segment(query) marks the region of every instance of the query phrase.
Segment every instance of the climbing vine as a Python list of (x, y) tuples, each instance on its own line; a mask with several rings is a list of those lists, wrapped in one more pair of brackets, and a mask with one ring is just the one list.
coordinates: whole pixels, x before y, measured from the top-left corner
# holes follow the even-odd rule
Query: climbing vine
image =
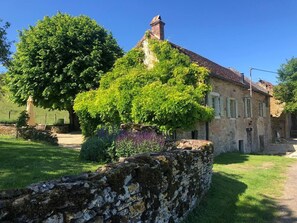
[(83, 115), (87, 114), (94, 119), (100, 119), (100, 123), (111, 124), (130, 123), (138, 123), (158, 126), (162, 130), (167, 131), (171, 131), (179, 128), (186, 129), (190, 128), (199, 121), (207, 121), (212, 119), (214, 110), (204, 105), (205, 95), (211, 89), (208, 80), (209, 71), (205, 68), (191, 62), (190, 58), (171, 46), (170, 42), (147, 39), (148, 43), (149, 51), (156, 57), (153, 65), (150, 69), (144, 62), (146, 56), (142, 46), (138, 46), (130, 51), (123, 57), (117, 60), (112, 71), (105, 74), (101, 79), (100, 86), (91, 97), (89, 92), (80, 94), (76, 97), (74, 108), (79, 116), (81, 123), (85, 122)]

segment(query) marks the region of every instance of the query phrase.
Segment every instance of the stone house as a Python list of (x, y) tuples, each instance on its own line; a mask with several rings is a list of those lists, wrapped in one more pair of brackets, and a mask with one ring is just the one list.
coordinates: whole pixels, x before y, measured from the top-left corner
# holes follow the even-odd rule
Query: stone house
[[(270, 125), (270, 121), (269, 100), (270, 96), (268, 91), (260, 86), (252, 82), (242, 74), (233, 69), (224, 67), (189, 50), (183, 48), (173, 43), (169, 43), (181, 52), (189, 56), (192, 61), (200, 66), (208, 68), (210, 72), (210, 82), (213, 90), (207, 96), (205, 102), (209, 106), (213, 107), (215, 111), (215, 119), (208, 123), (197, 123), (196, 127), (191, 131), (176, 131), (174, 137), (178, 139), (184, 138), (205, 139), (212, 141), (215, 149), (215, 154), (231, 151), (239, 151), (245, 153), (258, 152), (263, 150), (270, 141), (271, 130)], [(149, 32), (150, 36), (161, 41), (164, 40), (164, 28), (165, 24), (159, 15), (154, 17), (150, 24), (152, 29)], [(142, 44), (145, 52), (145, 36), (138, 44)]]
[(272, 142), (282, 141), (280, 140), (292, 137), (297, 137), (297, 122), (296, 115), (289, 113), (284, 110), (285, 104), (279, 101), (273, 97), (273, 87), (274, 87), (272, 83), (262, 80), (258, 81), (258, 85), (266, 89), (272, 97), (270, 99), (270, 110), (271, 124), (271, 128)]

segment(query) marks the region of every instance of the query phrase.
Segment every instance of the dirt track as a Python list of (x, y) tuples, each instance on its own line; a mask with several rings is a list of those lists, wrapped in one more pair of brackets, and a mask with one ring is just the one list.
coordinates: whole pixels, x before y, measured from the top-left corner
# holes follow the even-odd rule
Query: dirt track
[(84, 139), (81, 133), (69, 133), (65, 134), (57, 134), (59, 146), (64, 147), (74, 149), (80, 149)]
[(297, 222), (297, 163), (295, 163), (289, 168), (288, 173), (288, 177), (285, 184), (284, 188), (284, 192), (283, 196), (279, 200), (279, 205), (281, 213), (281, 217), (275, 222), (284, 223), (290, 223)]

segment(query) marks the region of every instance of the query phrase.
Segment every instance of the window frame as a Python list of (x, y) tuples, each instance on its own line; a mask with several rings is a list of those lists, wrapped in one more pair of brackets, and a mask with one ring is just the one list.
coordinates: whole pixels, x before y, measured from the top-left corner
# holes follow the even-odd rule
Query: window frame
[(223, 117), (223, 103), (222, 98), (220, 94), (216, 92), (210, 92), (208, 95), (208, 103), (207, 101), (208, 106), (214, 109), (215, 114), (214, 118), (217, 119), (221, 119), (219, 118)]
[[(227, 100), (227, 117), (231, 119), (237, 119), (238, 117), (238, 103), (236, 99), (234, 98), (232, 98), (228, 97)], [(231, 105), (231, 104), (233, 104), (232, 108)]]
[(252, 110), (252, 98), (250, 97), (245, 97), (244, 100), (244, 117), (247, 118), (251, 118), (253, 117)]
[(266, 117), (267, 116), (266, 111), (267, 113), (266, 107), (266, 103), (264, 102), (260, 102), (258, 103), (259, 109), (259, 117)]

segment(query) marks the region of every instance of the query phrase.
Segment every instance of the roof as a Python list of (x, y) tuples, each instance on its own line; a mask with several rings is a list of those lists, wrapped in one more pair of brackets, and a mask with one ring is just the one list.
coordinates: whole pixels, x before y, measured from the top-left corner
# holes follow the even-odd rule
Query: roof
[[(249, 89), (250, 87), (250, 79), (234, 69), (224, 67), (198, 54), (168, 41), (171, 45), (174, 48), (178, 50), (182, 53), (190, 57), (191, 61), (195, 63), (200, 66), (207, 68), (210, 72), (210, 76), (224, 80), (240, 86), (244, 88)], [(254, 92), (257, 92), (269, 96), (269, 91), (263, 88), (257, 84), (253, 82), (252, 83), (252, 88)], [(151, 38), (157, 39), (160, 41), (152, 32), (153, 31), (149, 30), (148, 33)], [(140, 46), (146, 37), (146, 35), (144, 35), (142, 39), (137, 43), (137, 46)]]
[[(199, 65), (199, 66), (206, 67), (210, 72), (210, 76), (218, 78), (239, 85), (245, 88), (250, 88), (250, 79), (245, 76), (241, 73), (231, 68), (226, 68), (200, 55), (191, 51), (181, 47), (173, 43), (169, 42), (172, 46), (173, 47), (177, 49), (182, 53), (190, 57), (191, 61)], [(269, 95), (269, 92), (265, 89), (253, 82), (251, 82), (253, 91), (257, 92), (262, 94)]]

